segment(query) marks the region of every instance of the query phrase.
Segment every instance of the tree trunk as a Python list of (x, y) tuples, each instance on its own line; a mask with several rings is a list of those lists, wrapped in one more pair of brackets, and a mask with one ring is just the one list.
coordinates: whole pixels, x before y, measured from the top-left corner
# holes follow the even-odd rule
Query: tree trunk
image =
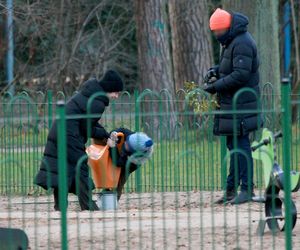
[[(172, 97), (174, 97), (174, 85), (172, 69), (172, 60), (169, 40), (168, 19), (166, 2), (163, 0), (151, 0), (145, 1), (135, 0), (135, 7), (137, 30), (138, 54), (139, 76), (140, 82), (139, 86), (140, 90), (150, 89), (157, 93), (158, 93), (163, 89), (167, 89)], [(153, 136), (157, 131), (160, 135), (163, 133), (170, 132), (170, 129), (174, 128), (176, 117), (174, 111), (174, 103), (172, 99), (170, 102), (165, 101), (167, 98), (163, 95), (159, 95), (164, 98), (163, 103), (156, 101), (160, 98), (154, 96), (143, 98), (141, 108), (143, 114), (142, 119), (142, 125), (147, 132)], [(161, 112), (166, 112), (164, 116)], [(165, 133), (163, 137), (167, 136)]]
[(203, 77), (209, 68), (212, 66), (213, 62), (211, 36), (209, 29), (208, 18), (208, 7), (206, 1), (169, 0), (169, 10), (170, 22), (172, 37), (172, 53), (173, 59), (174, 77), (176, 89), (183, 88), (184, 81), (193, 81), (199, 84), (203, 82)]
[(223, 0), (224, 9), (231, 11), (237, 11), (243, 13), (249, 17), (249, 30), (253, 35), (257, 43), (260, 61), (260, 82), (263, 83), (270, 82), (273, 84), (276, 97), (276, 103), (279, 103), (280, 99), (279, 97), (280, 91), (280, 70), (279, 47), (278, 10), (278, 0), (251, 0), (247, 1), (233, 0)]
[(166, 7), (163, 0), (136, 1), (136, 2), (137, 37), (138, 45), (138, 57), (140, 69), (141, 89), (150, 88), (154, 90), (161, 90), (162, 88), (166, 88), (173, 92), (174, 88), (174, 84), (172, 76), (171, 57), (170, 51)]

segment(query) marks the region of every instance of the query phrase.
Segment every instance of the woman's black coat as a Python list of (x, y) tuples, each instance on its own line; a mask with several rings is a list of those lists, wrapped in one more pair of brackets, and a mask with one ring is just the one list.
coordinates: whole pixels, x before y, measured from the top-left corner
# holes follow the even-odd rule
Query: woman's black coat
[[(87, 141), (87, 119), (83, 117), (79, 119), (68, 119), (66, 123), (67, 149), (67, 171), (69, 192), (75, 193), (75, 177), (77, 176), (89, 183), (90, 180), (88, 170), (87, 160), (85, 150), (85, 145)], [(39, 171), (34, 182), (45, 189), (54, 188), (58, 187), (58, 170), (57, 137), (57, 126), (55, 121), (48, 136), (43, 158)], [(86, 82), (76, 95), (69, 100), (66, 105), (66, 115), (82, 115), (87, 114), (87, 106), (89, 98), (94, 94), (98, 92), (103, 92), (103, 90), (99, 83), (96, 79), (91, 79)], [(91, 137), (98, 139), (108, 138), (109, 134), (98, 122), (106, 107), (109, 103), (109, 99), (105, 96), (99, 96), (92, 101), (89, 113), (91, 114), (95, 114), (96, 117), (91, 119)], [(81, 167), (77, 167), (77, 163), (83, 159)]]
[[(246, 92), (239, 96), (237, 101), (236, 110), (257, 110), (260, 92), (259, 91), (259, 71), (258, 73), (259, 64), (256, 45), (254, 40), (247, 30), (248, 18), (240, 13), (232, 13), (232, 22), (230, 30), (225, 41), (223, 41), (223, 46), (218, 71), (220, 77), (213, 85), (218, 95), (220, 107), (220, 111), (232, 112), (233, 108), (233, 99), (236, 92), (242, 88), (247, 87), (253, 89), (256, 94)], [(261, 124), (260, 116), (256, 113), (237, 114), (237, 135), (246, 134), (256, 129), (262, 125)], [(232, 135), (233, 133), (234, 122), (232, 114), (215, 115), (214, 130), (214, 134), (219, 135)]]

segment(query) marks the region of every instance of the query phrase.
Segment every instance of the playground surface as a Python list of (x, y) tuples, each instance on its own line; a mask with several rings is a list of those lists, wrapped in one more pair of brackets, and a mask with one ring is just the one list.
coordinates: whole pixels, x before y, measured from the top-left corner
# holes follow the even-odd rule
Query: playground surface
[[(158, 193), (124, 194), (121, 199), (118, 210), (107, 212), (98, 211), (94, 212), (80, 212), (76, 197), (69, 195), (68, 222), (68, 239), (69, 249), (118, 249), (203, 249), (284, 249), (285, 243), (285, 235), (281, 231), (274, 236), (267, 227), (263, 238), (256, 234), (259, 219), (264, 217), (264, 205), (260, 203), (250, 203), (237, 206), (231, 205), (213, 205), (212, 201), (220, 197), (223, 193), (219, 192), (196, 191), (194, 192), (172, 192)], [(57, 249), (61, 246), (60, 237), (60, 213), (54, 211), (52, 196), (28, 197), (7, 197), (1, 196), (0, 201), (1, 205), (0, 220), (1, 227), (23, 228), (29, 237), (30, 249)], [(292, 236), (294, 249), (300, 249), (300, 226), (296, 224)], [(300, 195), (296, 193), (292, 195), (298, 209), (300, 206)]]

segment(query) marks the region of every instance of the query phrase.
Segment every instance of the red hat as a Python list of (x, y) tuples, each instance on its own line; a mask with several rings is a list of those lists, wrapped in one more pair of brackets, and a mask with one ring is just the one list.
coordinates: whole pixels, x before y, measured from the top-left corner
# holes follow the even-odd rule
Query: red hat
[(231, 21), (232, 17), (230, 13), (226, 11), (219, 8), (217, 8), (215, 12), (211, 15), (210, 20), (210, 28), (212, 31), (216, 30), (229, 29), (231, 25)]

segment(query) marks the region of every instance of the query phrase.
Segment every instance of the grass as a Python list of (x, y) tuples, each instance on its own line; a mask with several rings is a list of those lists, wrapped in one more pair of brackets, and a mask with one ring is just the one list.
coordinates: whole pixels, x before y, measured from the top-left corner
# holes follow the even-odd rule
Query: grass
[[(222, 186), (221, 179), (222, 171), (220, 150), (221, 144), (219, 139), (203, 132), (201, 134), (198, 130), (182, 129), (177, 139), (162, 140), (154, 139), (155, 143), (155, 149), (152, 159), (138, 171), (130, 177), (126, 187), (126, 191), (135, 191), (139, 182), (142, 192), (200, 190), (220, 190)], [(5, 138), (0, 139), (0, 181), (0, 193), (27, 194), (40, 194), (42, 191), (33, 185), (33, 179), (38, 170), (42, 156), (43, 148), (47, 134), (45, 130), (39, 136), (33, 134), (17, 135), (10, 138), (11, 142), (16, 142), (15, 146), (19, 146), (19, 148), (12, 147), (2, 147), (9, 145), (4, 143)], [(300, 140), (298, 127), (293, 127), (292, 156), (292, 164), (291, 169), (300, 171)], [(263, 189), (262, 176), (262, 168), (260, 162), (255, 162), (254, 179), (257, 186)], [(280, 163), (282, 152), (281, 142), (280, 140), (277, 148)], [(39, 142), (36, 144), (22, 144), (27, 141), (32, 142)]]

